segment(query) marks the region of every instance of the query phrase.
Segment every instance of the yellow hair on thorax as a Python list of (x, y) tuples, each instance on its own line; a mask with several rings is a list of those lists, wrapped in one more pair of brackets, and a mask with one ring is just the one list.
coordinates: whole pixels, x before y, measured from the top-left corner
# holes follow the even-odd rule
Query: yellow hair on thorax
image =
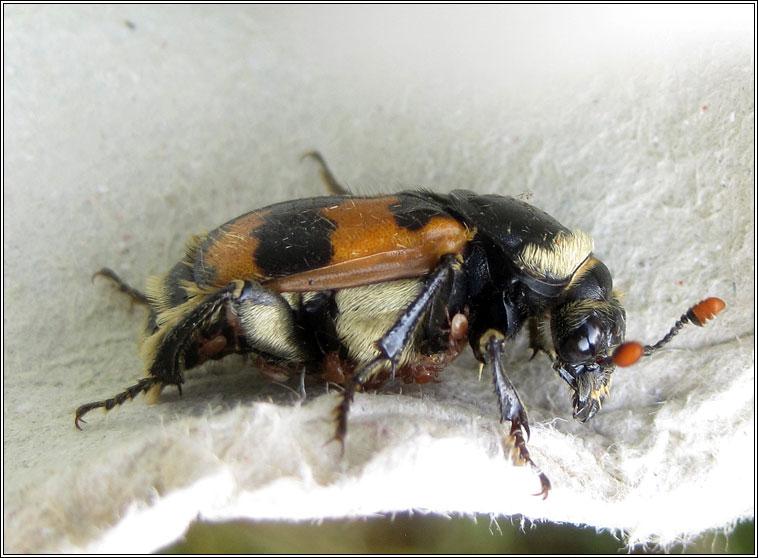
[(518, 261), (522, 268), (537, 277), (549, 277), (553, 279), (565, 279), (571, 277), (579, 266), (584, 262), (594, 249), (593, 239), (587, 234), (579, 230), (573, 230), (568, 233), (559, 232), (554, 239), (550, 247), (545, 247), (535, 244), (526, 244), (518, 256)]

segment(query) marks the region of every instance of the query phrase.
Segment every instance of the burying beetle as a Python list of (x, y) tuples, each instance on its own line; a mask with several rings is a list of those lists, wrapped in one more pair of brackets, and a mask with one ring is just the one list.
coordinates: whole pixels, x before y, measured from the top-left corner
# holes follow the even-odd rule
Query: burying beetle
[(445, 195), (423, 190), (376, 196), (354, 196), (338, 183), (318, 152), (312, 152), (331, 195), (283, 202), (247, 213), (205, 234), (190, 237), (184, 258), (162, 277), (149, 277), (145, 294), (129, 286), (107, 267), (94, 274), (108, 277), (136, 302), (148, 305), (150, 312), (140, 345), (147, 377), (112, 398), (83, 405), (76, 410), (75, 425), (79, 428), (85, 414), (98, 407), (108, 410), (144, 392), (157, 392), (170, 384), (181, 390), (186, 370), (233, 353), (253, 353), (263, 374), (282, 377), (304, 370), (345, 386), (338, 412), (335, 439), (344, 444), (349, 410), (355, 391), (374, 388), (397, 376), (406, 382), (427, 383), (461, 353), (468, 341), (477, 360), (491, 371), (503, 421), (508, 421), (517, 463), (528, 463), (539, 474), (543, 498), (549, 493), (550, 482), (531, 459), (523, 434), (530, 435), (526, 411), (502, 364), (506, 343), (527, 325), (532, 349), (548, 354), (555, 370), (573, 390), (573, 418), (585, 422), (594, 416), (608, 392), (614, 366), (628, 366), (662, 347), (687, 323), (702, 325), (725, 307), (721, 299), (709, 298), (690, 308), (663, 339), (651, 346), (625, 342), (625, 313), (607, 267), (593, 255), (593, 240), (581, 231), (568, 229), (540, 210), (516, 198), (457, 190)]

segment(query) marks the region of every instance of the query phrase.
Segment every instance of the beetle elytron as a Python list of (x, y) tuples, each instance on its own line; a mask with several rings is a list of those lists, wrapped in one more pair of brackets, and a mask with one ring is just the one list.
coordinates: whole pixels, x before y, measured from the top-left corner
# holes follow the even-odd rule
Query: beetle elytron
[(137, 302), (148, 305), (150, 311), (140, 348), (147, 376), (113, 398), (83, 405), (76, 410), (75, 423), (78, 429), (83, 416), (94, 408), (110, 409), (140, 394), (173, 385), (181, 390), (185, 370), (233, 353), (253, 353), (263, 373), (289, 375), (303, 369), (345, 386), (337, 417), (336, 440), (345, 441), (349, 407), (355, 391), (375, 387), (398, 375), (407, 382), (429, 382), (469, 344), (477, 360), (491, 371), (503, 421), (511, 421), (510, 433), (519, 462), (529, 463), (539, 474), (544, 497), (551, 484), (530, 458), (523, 434), (530, 435), (527, 414), (502, 365), (506, 342), (527, 325), (533, 350), (548, 354), (554, 369), (573, 391), (573, 417), (584, 422), (594, 417), (607, 393), (615, 365), (628, 365), (666, 343), (687, 322), (701, 325), (725, 306), (719, 299), (708, 299), (690, 309), (659, 344), (643, 347), (636, 343), (624, 343), (625, 313), (607, 267), (593, 255), (593, 242), (587, 234), (566, 228), (547, 214), (518, 199), (459, 190), (444, 195), (422, 190), (367, 197), (353, 196), (336, 181), (318, 152), (311, 152), (332, 195), (279, 203), (245, 214), (204, 235), (192, 236), (183, 259), (164, 276), (149, 278), (146, 295), (124, 283), (108, 268), (95, 274), (108, 276)]

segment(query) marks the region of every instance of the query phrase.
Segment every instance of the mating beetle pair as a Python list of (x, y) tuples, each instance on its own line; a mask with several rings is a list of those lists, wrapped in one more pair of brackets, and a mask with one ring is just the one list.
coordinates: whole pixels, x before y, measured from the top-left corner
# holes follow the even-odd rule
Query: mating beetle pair
[(518, 458), (538, 470), (544, 497), (551, 483), (532, 461), (523, 434), (530, 435), (526, 411), (502, 364), (506, 344), (526, 325), (533, 350), (547, 353), (557, 374), (573, 389), (574, 418), (583, 422), (594, 417), (608, 391), (614, 366), (630, 364), (661, 347), (687, 322), (702, 325), (725, 306), (719, 299), (707, 299), (689, 310), (659, 344), (644, 347), (637, 343), (625, 343), (625, 313), (607, 267), (593, 255), (593, 242), (587, 234), (566, 228), (545, 213), (519, 199), (457, 190), (445, 195), (426, 191), (406, 191), (391, 195), (358, 197), (339, 185), (317, 151), (312, 154), (332, 195), (279, 203), (241, 215), (205, 235), (191, 236), (184, 258), (165, 275), (148, 279), (146, 295), (126, 285), (109, 269), (99, 271), (150, 311), (140, 348), (147, 376), (113, 398), (83, 405), (76, 410), (76, 427), (87, 412), (100, 407), (108, 410), (138, 395), (174, 384), (180, 391), (186, 370), (233, 353), (252, 353), (262, 373), (278, 376), (308, 371), (345, 386), (338, 412), (335, 439), (344, 442), (350, 405), (355, 391), (377, 387), (394, 377), (421, 384), (431, 380), (469, 344), (479, 362), (491, 371), (503, 421), (511, 422), (510, 432)]

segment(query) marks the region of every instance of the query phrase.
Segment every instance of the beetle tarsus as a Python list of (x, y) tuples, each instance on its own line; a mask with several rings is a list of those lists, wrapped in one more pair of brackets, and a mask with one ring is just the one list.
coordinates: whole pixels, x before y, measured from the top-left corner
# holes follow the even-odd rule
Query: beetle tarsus
[[(547, 497), (552, 487), (550, 482), (547, 476), (538, 469), (537, 470), (541, 485), (541, 491), (532, 495), (535, 496), (541, 496), (544, 501)], [(533, 462), (531, 466), (534, 466)]]
[(504, 354), (505, 337), (501, 332), (494, 330), (487, 330), (480, 340), (480, 344), (482, 355), (488, 362), (492, 370), (494, 384), (500, 406), (501, 422), (511, 421), (510, 438), (513, 442), (512, 448), (518, 464), (527, 463), (537, 474), (541, 483), (542, 490), (534, 495), (541, 495), (545, 500), (551, 487), (549, 479), (533, 461), (528, 450), (526, 443), (530, 436), (530, 430), (526, 410), (522, 403), (516, 390), (506, 375), (502, 365), (502, 358)]
[(548, 478), (531, 458), (522, 433), (522, 428), (526, 432), (528, 438), (528, 426), (519, 424), (517, 420), (513, 420), (511, 425), (510, 438), (513, 442), (513, 450), (517, 457), (519, 464), (527, 463), (533, 469), (540, 479), (541, 487), (541, 491), (533, 496), (542, 496), (543, 499), (546, 499), (551, 488), (551, 484)]
[(351, 193), (349, 189), (338, 182), (329, 168), (320, 152), (314, 150), (303, 154), (301, 159), (310, 158), (316, 161), (319, 165), (319, 173), (326, 187), (329, 194), (334, 195), (348, 195)]
[(337, 426), (334, 437), (328, 441), (335, 441), (339, 442), (341, 449), (341, 456), (344, 456), (345, 446), (345, 439), (347, 431), (347, 418), (350, 406), (353, 400), (354, 394), (356, 390), (356, 382), (354, 378), (345, 388), (341, 395), (341, 400), (339, 405), (335, 408), (335, 412), (337, 419)]
[(133, 399), (141, 393), (146, 393), (156, 385), (161, 384), (161, 380), (155, 377), (149, 377), (141, 379), (137, 384), (132, 386), (115, 396), (109, 399), (85, 404), (76, 409), (75, 416), (75, 425), (77, 429), (82, 430), (80, 423), (85, 422), (82, 417), (96, 408), (104, 408), (107, 412), (116, 406), (124, 403), (125, 401)]
[(149, 302), (147, 296), (139, 290), (132, 287), (125, 282), (112, 270), (110, 268), (104, 267), (94, 273), (91, 278), (94, 282), (95, 277), (101, 276), (110, 279), (118, 288), (122, 292), (128, 295), (132, 300), (132, 304), (149, 305)]

